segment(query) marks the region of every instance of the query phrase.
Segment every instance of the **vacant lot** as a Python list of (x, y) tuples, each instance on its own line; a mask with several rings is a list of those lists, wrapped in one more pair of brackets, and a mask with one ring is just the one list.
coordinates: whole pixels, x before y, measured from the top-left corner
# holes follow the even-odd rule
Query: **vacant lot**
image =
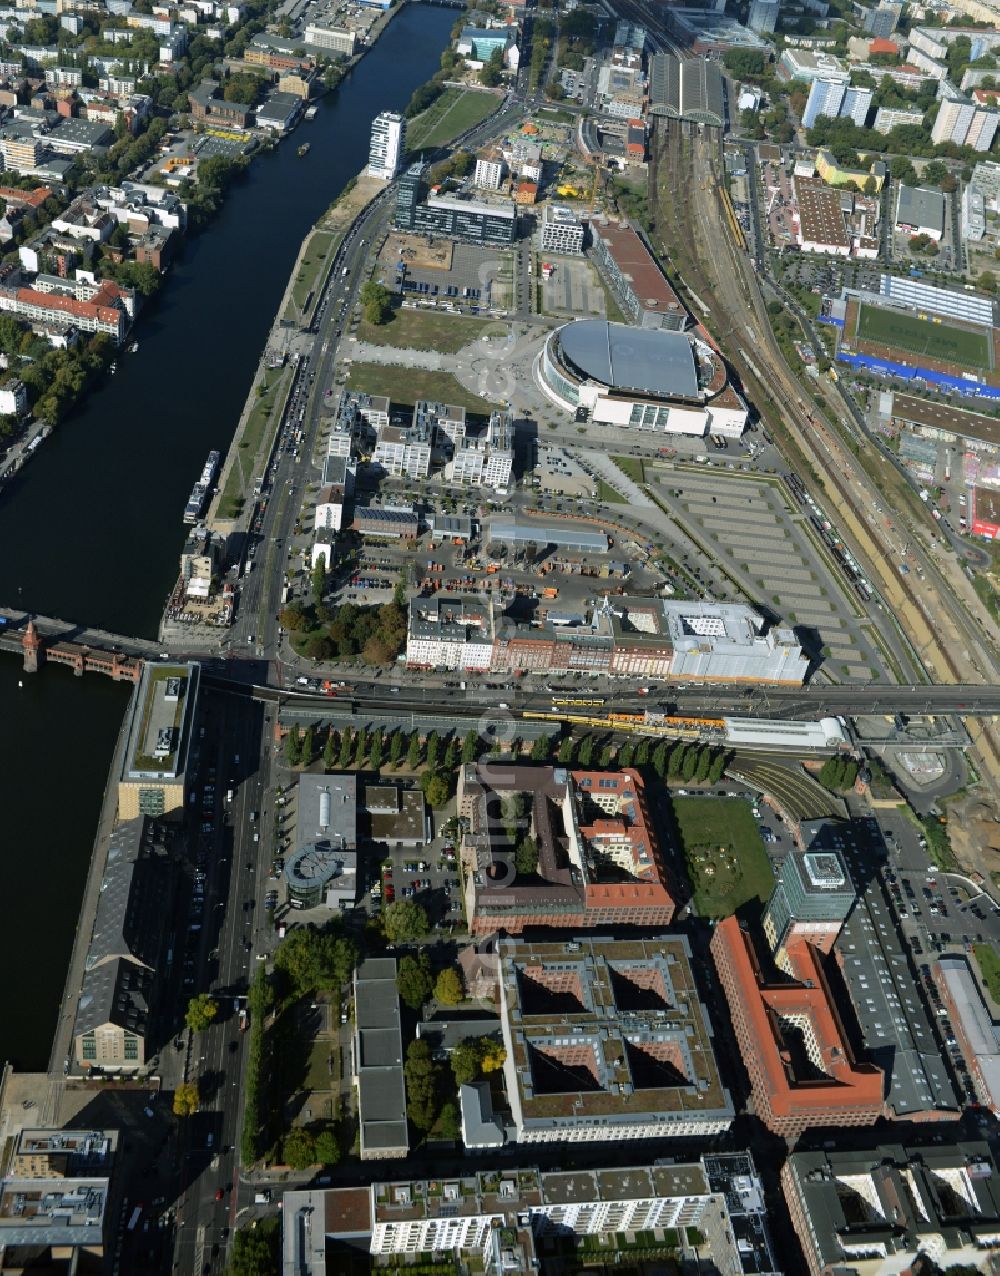
[(407, 125), (407, 149), (411, 152), (427, 147), (442, 146), (492, 113), (499, 104), (499, 99), (493, 94), (471, 89), (453, 88), (447, 88), (430, 107)]
[(693, 891), (694, 905), (699, 917), (724, 919), (753, 898), (765, 903), (774, 888), (774, 878), (750, 805), (737, 799), (691, 797), (674, 799), (673, 810)]
[(494, 405), (466, 390), (450, 373), (419, 369), (354, 362), (351, 366), (347, 381), (348, 388), (362, 390), (375, 395), (388, 395), (392, 402), (411, 406), (419, 399), (427, 399), (465, 407), (467, 411), (488, 416)]
[(383, 325), (372, 325), (362, 318), (357, 331), (358, 340), (365, 342), (408, 349), (433, 350), (443, 353), (453, 353), (477, 339), (484, 332), (481, 320), (425, 310), (402, 309), (397, 307), (393, 310), (391, 319)]
[(928, 355), (938, 360), (972, 368), (989, 369), (989, 339), (985, 333), (953, 326), (949, 324), (863, 304), (860, 308), (857, 337), (916, 355)]

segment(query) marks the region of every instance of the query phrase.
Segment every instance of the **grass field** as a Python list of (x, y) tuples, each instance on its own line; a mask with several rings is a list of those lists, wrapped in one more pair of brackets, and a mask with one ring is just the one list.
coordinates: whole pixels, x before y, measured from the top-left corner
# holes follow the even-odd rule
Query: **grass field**
[(1000, 1003), (1000, 955), (992, 944), (975, 944), (973, 951), (985, 984), (991, 996), (995, 1002)]
[(357, 333), (359, 341), (408, 349), (433, 350), (443, 353), (453, 353), (485, 334), (482, 322), (476, 319), (431, 311), (395, 308), (389, 322), (382, 325), (373, 325), (362, 319), (358, 326)]
[(334, 239), (334, 235), (326, 232), (317, 232), (312, 239), (293, 286), (293, 299), (300, 311), (304, 306), (308, 295), (316, 286), (320, 272), (324, 264), (326, 255)]
[(987, 334), (919, 318), (915, 315), (886, 310), (863, 304), (859, 310), (857, 337), (862, 340), (868, 340), (912, 354), (930, 356), (937, 360), (971, 368), (986, 369), (990, 368), (990, 348)]
[(446, 89), (432, 105), (407, 125), (407, 150), (411, 152), (427, 147), (443, 145), (485, 118), (497, 108), (499, 100), (495, 95), (477, 90), (450, 87)]
[(387, 395), (394, 403), (411, 405), (419, 399), (428, 399), (465, 407), (468, 412), (489, 415), (495, 405), (467, 391), (450, 373), (410, 368), (355, 362), (351, 366), (347, 381), (348, 388), (362, 390), (375, 395)]
[(642, 485), (645, 481), (644, 465), (641, 457), (631, 457), (615, 456), (611, 458), (618, 468), (627, 476), (637, 483)]
[(728, 798), (691, 797), (674, 799), (673, 809), (692, 886), (694, 907), (700, 917), (721, 919), (731, 915), (750, 900), (756, 899), (763, 903), (770, 897), (774, 886), (774, 876), (750, 806), (747, 802)]

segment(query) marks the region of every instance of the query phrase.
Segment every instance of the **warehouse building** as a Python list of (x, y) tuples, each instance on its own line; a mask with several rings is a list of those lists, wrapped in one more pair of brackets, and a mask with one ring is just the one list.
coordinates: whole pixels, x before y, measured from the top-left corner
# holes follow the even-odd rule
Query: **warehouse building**
[(643, 327), (659, 327), (682, 331), (688, 325), (688, 315), (679, 299), (662, 272), (656, 259), (634, 224), (623, 220), (615, 222), (603, 218), (591, 224), (594, 257), (602, 274), (630, 321)]
[(396, 982), (397, 964), (395, 959), (369, 957), (356, 968), (354, 979), (355, 1023), (353, 1049), (361, 1160), (405, 1157), (409, 1150), (400, 1008)]
[(487, 541), (519, 547), (534, 545), (540, 548), (552, 547), (590, 554), (606, 554), (608, 550), (608, 538), (604, 531), (581, 528), (571, 523), (561, 524), (546, 524), (533, 520), (502, 517), (489, 520), (487, 524)]
[(791, 1153), (781, 1172), (784, 1195), (811, 1276), (828, 1276), (834, 1272), (870, 1273), (915, 1271), (930, 1259), (939, 1271), (968, 1264), (981, 1271), (1000, 1246), (1000, 1170), (986, 1142), (966, 1142), (919, 1148), (885, 1144), (866, 1151), (828, 1149)]
[(1000, 1026), (991, 1016), (981, 989), (965, 956), (958, 954), (946, 954), (939, 959), (938, 966), (945, 995), (945, 1002), (963, 1054), (969, 1066), (981, 1101), (994, 1113), (1000, 1112)]
[(580, 938), (567, 943), (529, 943), (500, 940), (500, 1008), (505, 1049), (504, 1080), (518, 1142), (612, 1142), (649, 1138), (710, 1137), (728, 1130), (734, 1118), (733, 1104), (719, 1074), (709, 1017), (699, 997), (686, 936), (651, 940), (623, 941)]
[(940, 241), (944, 233), (945, 197), (941, 191), (917, 187), (911, 187), (901, 184), (899, 188), (895, 220), (895, 230), (914, 236), (920, 234), (926, 235), (936, 242)]

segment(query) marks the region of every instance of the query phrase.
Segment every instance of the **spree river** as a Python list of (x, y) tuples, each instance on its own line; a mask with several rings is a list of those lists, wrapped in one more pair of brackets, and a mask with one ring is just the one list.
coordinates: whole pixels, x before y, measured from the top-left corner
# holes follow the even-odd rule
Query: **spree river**
[[(305, 232), (367, 161), (370, 122), (381, 109), (403, 109), (414, 89), (433, 74), (457, 14), (451, 8), (407, 4), (340, 88), (320, 102), (318, 115), (272, 152), (254, 159), (247, 177), (231, 187), (225, 206), (206, 232), (186, 244), (159, 296), (137, 324), (138, 353), (120, 355), (117, 374), (45, 443), (19, 480), (0, 493), (0, 603), (124, 633), (155, 637), (162, 607), (175, 578), (184, 537), (183, 507), (210, 449), (227, 450), (284, 288)], [(0, 828), (0, 1057), (28, 1070), (46, 1066), (108, 766), (128, 691), (94, 674), (80, 679), (53, 667), (34, 678), (22, 677), (18, 661), (0, 657)], [(303, 140), (312, 143), (308, 156), (295, 153)]]

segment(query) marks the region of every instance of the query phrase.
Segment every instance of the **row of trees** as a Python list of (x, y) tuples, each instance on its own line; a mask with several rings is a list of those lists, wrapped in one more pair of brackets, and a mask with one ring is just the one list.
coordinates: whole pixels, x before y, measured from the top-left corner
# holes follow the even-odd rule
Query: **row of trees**
[(409, 769), (415, 771), (425, 764), (428, 772), (435, 776), (443, 773), (444, 781), (459, 765), (475, 761), (483, 747), (480, 736), (471, 729), (460, 742), (455, 734), (441, 735), (432, 729), (423, 740), (419, 731), (408, 733), (397, 729), (386, 732), (381, 726), (371, 731), (363, 727), (356, 730), (349, 726), (339, 732), (331, 725), (327, 730), (320, 749), (320, 733), (310, 724), (303, 730), (293, 724), (285, 740), (285, 754), (289, 765), (308, 767), (321, 755), (325, 771), (332, 772), (367, 766), (370, 770), (379, 770), (386, 765), (397, 767), (404, 761)]

